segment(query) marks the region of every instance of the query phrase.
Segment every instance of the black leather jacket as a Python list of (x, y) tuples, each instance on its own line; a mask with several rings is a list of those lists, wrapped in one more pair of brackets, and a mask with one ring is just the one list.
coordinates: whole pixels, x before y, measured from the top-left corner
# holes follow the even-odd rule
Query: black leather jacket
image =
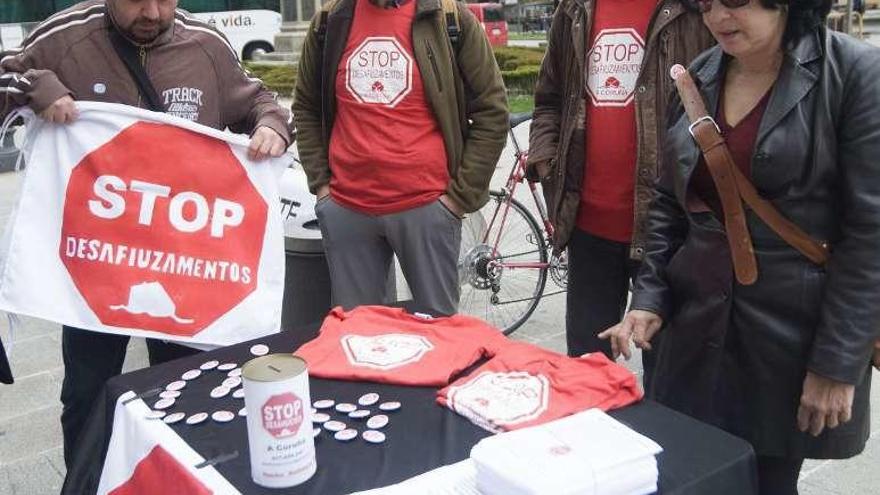
[[(820, 28), (790, 45), (759, 129), (752, 161), (752, 182), (781, 213), (816, 238), (829, 241), (834, 251), (827, 267), (817, 267), (788, 245), (751, 212), (747, 213), (759, 269), (759, 279), (753, 286), (738, 286), (733, 275), (728, 245), (720, 221), (711, 213), (690, 213), (685, 203), (689, 180), (700, 156), (680, 109), (665, 141), (663, 169), (648, 216), (649, 230), (644, 264), (636, 282), (632, 307), (657, 312), (666, 320), (653, 392), (660, 401), (721, 426), (750, 440), (760, 455), (832, 458), (847, 457), (862, 451), (867, 437), (871, 347), (880, 327), (880, 50), (847, 36)], [(816, 439), (796, 431), (796, 412), (806, 371), (857, 386), (853, 421)], [(700, 56), (690, 68), (713, 116), (717, 107), (727, 57), (717, 46)]]

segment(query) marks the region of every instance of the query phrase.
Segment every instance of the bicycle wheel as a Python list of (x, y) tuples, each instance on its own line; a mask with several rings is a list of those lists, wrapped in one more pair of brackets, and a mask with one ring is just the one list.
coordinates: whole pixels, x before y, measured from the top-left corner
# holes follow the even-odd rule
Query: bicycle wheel
[[(534, 311), (542, 297), (547, 277), (547, 249), (543, 233), (531, 213), (518, 201), (499, 191), (490, 191), (490, 201), (480, 211), (470, 215), (463, 226), (461, 252), (459, 259), (459, 273), (461, 292), (459, 312), (480, 318), (498, 328), (506, 335), (510, 335), (526, 321)], [(510, 267), (511, 263), (541, 266), (523, 267)], [(502, 224), (505, 209), (508, 214)], [(497, 250), (493, 249), (498, 238)]]

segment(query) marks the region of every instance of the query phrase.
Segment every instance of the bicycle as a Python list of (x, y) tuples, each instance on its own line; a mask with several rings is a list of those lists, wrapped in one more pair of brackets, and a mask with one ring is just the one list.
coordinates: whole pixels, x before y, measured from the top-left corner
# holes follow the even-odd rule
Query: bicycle
[[(490, 200), (481, 210), (468, 216), (463, 223), (461, 253), (458, 264), (461, 292), (459, 312), (480, 318), (498, 328), (506, 335), (512, 334), (532, 315), (542, 298), (563, 293), (567, 290), (568, 264), (566, 252), (556, 254), (552, 248), (553, 226), (549, 219), (546, 206), (534, 183), (526, 180), (526, 166), (528, 151), (521, 147), (514, 133), (515, 127), (533, 118), (531, 112), (510, 115), (508, 132), (515, 150), (514, 160), (503, 189), (490, 191)], [(513, 195), (523, 182), (527, 183), (542, 223)], [(545, 294), (548, 272), (559, 290)]]

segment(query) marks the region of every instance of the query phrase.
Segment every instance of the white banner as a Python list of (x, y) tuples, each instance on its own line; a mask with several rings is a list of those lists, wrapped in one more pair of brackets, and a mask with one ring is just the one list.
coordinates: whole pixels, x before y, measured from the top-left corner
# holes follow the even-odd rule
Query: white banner
[(233, 495), (240, 493), (211, 465), (196, 468), (207, 460), (196, 452), (161, 419), (147, 419), (152, 410), (141, 400), (135, 398), (134, 392), (127, 392), (118, 398), (113, 419), (113, 428), (97, 492), (98, 495), (125, 495), (162, 493), (173, 494), (208, 495), (216, 494)]
[(165, 339), (201, 347), (228, 345), (279, 331), (284, 280), (283, 232), (279, 206), (278, 180), (291, 157), (287, 156), (255, 164), (247, 158), (248, 137), (221, 132), (175, 117), (118, 105), (80, 102), (78, 121), (69, 125), (53, 125), (36, 118), (30, 121), (25, 149), (27, 171), (18, 205), (0, 246), (0, 309), (94, 331)]

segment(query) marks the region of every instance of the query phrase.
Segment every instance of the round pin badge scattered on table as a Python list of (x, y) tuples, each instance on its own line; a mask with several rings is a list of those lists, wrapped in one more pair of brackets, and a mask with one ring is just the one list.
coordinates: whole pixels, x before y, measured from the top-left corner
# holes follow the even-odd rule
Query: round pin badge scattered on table
[(340, 403), (335, 406), (335, 410), (341, 413), (346, 414), (350, 413), (358, 409), (354, 404), (346, 403)]
[(216, 368), (220, 371), (229, 371), (239, 366), (235, 363), (225, 363), (220, 365)]
[(195, 425), (199, 424), (203, 422), (208, 419), (208, 414), (204, 412), (200, 412), (202, 413), (197, 413), (190, 416), (186, 419), (186, 424), (191, 425)]
[(384, 415), (377, 415), (370, 418), (367, 422), (367, 427), (371, 429), (380, 429), (385, 427), (389, 422), (388, 416)]
[(182, 380), (178, 380), (168, 384), (166, 387), (166, 390), (174, 391), (178, 391), (182, 389), (186, 386), (186, 382)]
[(182, 380), (188, 381), (193, 380), (199, 377), (202, 373), (202, 371), (197, 369), (193, 369), (186, 372), (181, 376)]
[(145, 418), (149, 420), (153, 420), (162, 419), (166, 414), (164, 411), (160, 410), (150, 410), (145, 416)]
[(203, 363), (200, 367), (201, 370), (206, 371), (212, 370), (218, 367), (220, 363), (215, 360), (214, 360)]
[(173, 406), (177, 399), (171, 398), (161, 399), (154, 404), (153, 409), (158, 410), (163, 410)]
[(236, 368), (232, 370), (226, 375), (229, 377), (240, 377), (242, 373), (242, 369), (240, 368)]
[(319, 412), (312, 415), (312, 421), (313, 423), (317, 423), (319, 424), (328, 422), (331, 418), (329, 414)]
[(323, 428), (329, 431), (338, 432), (346, 429), (347, 425), (341, 421), (337, 421), (333, 420), (334, 421), (328, 421), (323, 424)]
[(163, 399), (174, 399), (178, 398), (181, 394), (181, 392), (173, 390), (165, 390), (159, 394), (159, 397)]
[(238, 412), (238, 416), (245, 417), (247, 416), (247, 411), (245, 407), (242, 407)]
[(402, 406), (400, 402), (396, 401), (388, 401), (390, 402), (385, 402), (379, 405), (379, 409), (387, 412), (391, 412), (399, 410)]
[(386, 435), (382, 432), (374, 430), (367, 430), (362, 433), (362, 438), (369, 443), (380, 444), (386, 442)]
[(369, 410), (359, 409), (361, 410), (356, 410), (351, 412), (348, 414), (349, 418), (356, 419), (363, 419), (369, 417), (371, 413)]
[(319, 436), (322, 430), (320, 427), (314, 427), (313, 430), (313, 438)]
[(263, 344), (258, 344), (251, 347), (250, 350), (251, 354), (255, 356), (263, 356), (269, 354), (269, 347)]
[(339, 441), (345, 442), (350, 441), (354, 439), (358, 436), (358, 431), (353, 429), (344, 429), (346, 430), (339, 431), (334, 434), (334, 438)]
[(220, 411), (216, 411), (210, 416), (214, 421), (222, 423), (226, 423), (231, 421), (235, 418), (235, 414), (229, 411), (222, 410)]
[(174, 424), (179, 422), (185, 418), (186, 414), (182, 412), (177, 412), (168, 415), (163, 418), (163, 421), (167, 424)]
[(232, 389), (237, 387), (242, 384), (242, 379), (239, 377), (231, 377), (226, 379), (222, 382), (222, 386), (227, 387), (225, 388)]
[(222, 398), (229, 394), (230, 389), (226, 387), (221, 385), (222, 386), (215, 387), (210, 393), (210, 397), (216, 399)]
[(243, 399), (245, 395), (245, 393), (243, 388), (234, 391), (232, 395), (233, 395), (233, 398), (239, 399)]
[(371, 406), (377, 403), (380, 398), (379, 394), (375, 393), (369, 393), (362, 396), (358, 399), (358, 404), (362, 406), (367, 407)]
[(313, 406), (318, 409), (327, 409), (332, 407), (335, 405), (335, 401), (327, 399), (322, 399), (324, 400), (319, 400), (314, 402)]

